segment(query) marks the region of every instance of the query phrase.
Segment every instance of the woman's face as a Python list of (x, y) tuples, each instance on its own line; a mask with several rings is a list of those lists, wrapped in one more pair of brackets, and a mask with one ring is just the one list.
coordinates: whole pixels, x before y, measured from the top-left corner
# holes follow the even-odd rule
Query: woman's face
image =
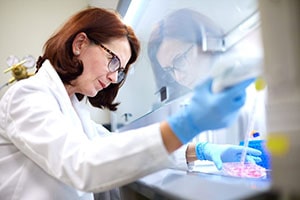
[(163, 69), (169, 72), (176, 81), (180, 84), (192, 89), (197, 83), (204, 80), (209, 74), (210, 69), (212, 60), (211, 55), (207, 53), (203, 53), (201, 47), (194, 43), (189, 43), (181, 41), (176, 39), (170, 38), (165, 38), (162, 43), (157, 53), (157, 57), (158, 61)]
[[(75, 39), (73, 43), (73, 51), (75, 56), (79, 51), (78, 59), (83, 62), (83, 73), (73, 81), (72, 81), (70, 86), (66, 86), (69, 96), (73, 95), (75, 93), (80, 93), (87, 96), (92, 97), (96, 95), (99, 91), (107, 87), (112, 83), (116, 83), (117, 81), (118, 72), (109, 72), (108, 65), (112, 58), (112, 55), (108, 52), (104, 48), (89, 41), (89, 40), (83, 32), (82, 35), (78, 35)], [(120, 64), (121, 68), (125, 68), (126, 65), (130, 58), (131, 54), (130, 46), (128, 41), (126, 37), (118, 39), (110, 40), (110, 42), (101, 44), (108, 49), (116, 55), (120, 61), (121, 65)]]

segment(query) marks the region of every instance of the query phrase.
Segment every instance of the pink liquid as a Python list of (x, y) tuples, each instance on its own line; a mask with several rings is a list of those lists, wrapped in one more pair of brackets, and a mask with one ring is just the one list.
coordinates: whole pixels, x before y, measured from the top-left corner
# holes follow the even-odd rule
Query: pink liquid
[(238, 162), (234, 162), (230, 163), (223, 163), (223, 172), (227, 175), (235, 177), (257, 178), (261, 178), (266, 177), (266, 169), (260, 166), (253, 163), (243, 163), (245, 164)]

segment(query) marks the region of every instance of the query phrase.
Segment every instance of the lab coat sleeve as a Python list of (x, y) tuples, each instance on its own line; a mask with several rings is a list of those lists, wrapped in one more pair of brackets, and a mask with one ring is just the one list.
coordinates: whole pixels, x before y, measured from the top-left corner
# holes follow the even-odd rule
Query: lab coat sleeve
[(172, 166), (169, 168), (172, 168), (186, 171), (187, 169), (188, 171), (188, 166), (186, 158), (186, 153), (187, 145), (184, 145), (175, 151), (170, 155), (172, 162)]
[(98, 124), (93, 121), (92, 122), (96, 128), (97, 133), (100, 135), (105, 135), (106, 136), (112, 133), (113, 132), (111, 132), (103, 126), (100, 124)]
[(8, 103), (5, 109), (6, 114), (5, 118), (7, 138), (21, 151), (51, 176), (61, 181), (82, 191), (95, 192), (99, 192), (108, 190), (129, 183), (153, 172), (168, 167), (170, 164), (169, 155), (164, 147), (158, 123), (147, 127), (112, 135), (108, 137), (98, 137), (92, 140), (88, 139), (86, 135), (80, 127), (80, 119), (74, 123), (72, 116), (74, 111), (67, 111), (70, 113), (62, 113), (63, 105), (59, 103), (55, 96), (51, 94), (51, 90), (40, 89), (44, 87), (31, 85), (24, 87), (21, 85), (15, 87), (7, 96)]

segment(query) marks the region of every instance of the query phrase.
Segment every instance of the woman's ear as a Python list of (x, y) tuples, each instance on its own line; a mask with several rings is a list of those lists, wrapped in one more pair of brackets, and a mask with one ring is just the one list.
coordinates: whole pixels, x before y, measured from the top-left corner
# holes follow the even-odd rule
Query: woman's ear
[(88, 43), (88, 39), (86, 34), (83, 32), (81, 32), (77, 34), (74, 39), (72, 45), (72, 49), (73, 53), (75, 56), (79, 56), (83, 47)]

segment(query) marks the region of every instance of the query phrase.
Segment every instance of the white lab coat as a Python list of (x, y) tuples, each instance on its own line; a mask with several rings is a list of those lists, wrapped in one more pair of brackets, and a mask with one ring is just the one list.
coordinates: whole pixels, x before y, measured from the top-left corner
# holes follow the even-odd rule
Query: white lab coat
[(133, 181), (157, 170), (170, 166), (170, 158), (164, 146), (161, 138), (158, 124), (118, 134), (107, 133), (105, 137), (100, 137), (99, 134), (107, 132), (105, 128), (93, 122), (86, 111), (81, 108), (81, 103), (75, 98), (70, 99), (58, 75), (49, 62), (45, 61), (42, 67), (36, 75), (24, 80), (19, 81), (9, 88), (5, 95), (0, 99), (0, 199), (15, 199), (30, 200), (34, 199), (51, 200), (60, 200), (93, 199), (92, 192), (99, 192), (111, 189)]

